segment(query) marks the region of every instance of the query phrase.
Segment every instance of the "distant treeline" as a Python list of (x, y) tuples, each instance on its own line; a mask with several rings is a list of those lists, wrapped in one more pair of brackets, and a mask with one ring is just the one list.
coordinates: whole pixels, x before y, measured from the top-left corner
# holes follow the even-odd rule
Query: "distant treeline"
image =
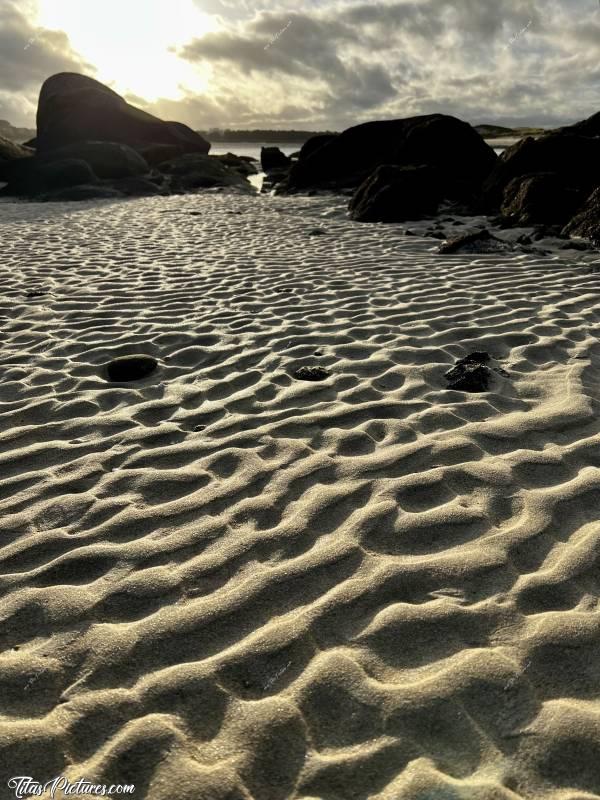
[(336, 132), (328, 131), (279, 130), (262, 130), (258, 129), (246, 130), (218, 129), (210, 129), (207, 131), (197, 131), (210, 142), (247, 142), (260, 143), (283, 142), (295, 142), (302, 143), (316, 135), (331, 134)]

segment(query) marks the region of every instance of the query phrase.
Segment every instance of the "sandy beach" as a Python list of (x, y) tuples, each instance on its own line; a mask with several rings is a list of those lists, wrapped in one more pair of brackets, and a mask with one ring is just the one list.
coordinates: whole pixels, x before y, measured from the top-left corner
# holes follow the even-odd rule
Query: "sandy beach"
[[(0, 785), (15, 776), (88, 778), (99, 784), (135, 784), (138, 800), (589, 800), (600, 796), (600, 607), (599, 293), (600, 255), (568, 250), (543, 254), (439, 255), (439, 241), (422, 236), (419, 225), (363, 225), (347, 220), (345, 199), (208, 194), (111, 202), (0, 204), (1, 267), (0, 494), (1, 527)], [(499, 369), (487, 393), (448, 391), (444, 373), (471, 351), (488, 351)], [(159, 368), (139, 382), (108, 382), (104, 367), (114, 357), (139, 353), (156, 357)], [(295, 379), (296, 368), (319, 365), (330, 374), (320, 383)]]

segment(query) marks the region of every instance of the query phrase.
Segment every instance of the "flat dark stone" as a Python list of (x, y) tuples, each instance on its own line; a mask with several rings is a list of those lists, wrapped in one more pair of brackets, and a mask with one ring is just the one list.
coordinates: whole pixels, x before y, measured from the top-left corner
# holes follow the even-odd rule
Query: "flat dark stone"
[(448, 389), (471, 392), (484, 392), (488, 390), (489, 385), (490, 371), (488, 367), (484, 365), (476, 363), (469, 363), (452, 368), (445, 376), (449, 380)]
[(308, 381), (321, 381), (330, 376), (330, 372), (324, 368), (319, 366), (310, 367), (308, 366), (303, 366), (294, 371), (293, 375), (296, 379)]
[(447, 388), (461, 391), (476, 392), (488, 391), (489, 381), (491, 375), (491, 371), (486, 365), (490, 359), (490, 355), (484, 351), (476, 351), (459, 360), (445, 375), (449, 383)]
[(107, 364), (107, 373), (109, 380), (117, 382), (126, 382), (139, 380), (149, 375), (157, 368), (158, 364), (157, 360), (151, 356), (140, 354), (117, 357)]

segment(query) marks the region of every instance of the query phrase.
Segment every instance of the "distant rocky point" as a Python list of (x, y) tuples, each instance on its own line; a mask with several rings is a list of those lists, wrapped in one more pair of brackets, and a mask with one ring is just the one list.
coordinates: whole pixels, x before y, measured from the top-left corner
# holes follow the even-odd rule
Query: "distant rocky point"
[(334, 136), (336, 132), (326, 131), (288, 130), (258, 129), (230, 129), (213, 128), (198, 131), (199, 134), (213, 143), (222, 142), (232, 143), (237, 142), (266, 144), (286, 142), (302, 144), (312, 137), (321, 136)]
[(0, 120), (0, 136), (13, 142), (22, 143), (34, 137), (35, 135), (35, 130), (24, 128), (16, 127), (6, 120)]
[(524, 127), (513, 128), (489, 124), (481, 124), (473, 127), (484, 139), (507, 138), (514, 138), (519, 139), (528, 136), (537, 136), (542, 135), (547, 132), (544, 128)]

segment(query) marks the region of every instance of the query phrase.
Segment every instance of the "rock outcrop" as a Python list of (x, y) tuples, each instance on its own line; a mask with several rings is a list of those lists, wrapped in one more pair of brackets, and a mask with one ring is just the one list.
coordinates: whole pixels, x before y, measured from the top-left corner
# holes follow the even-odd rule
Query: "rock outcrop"
[(358, 188), (349, 205), (351, 219), (362, 222), (399, 222), (418, 219), (428, 215), (435, 214), (443, 195), (439, 174), (436, 170), (426, 166), (412, 167), (399, 167), (391, 165), (382, 165)]
[(563, 228), (563, 233), (570, 236), (575, 236), (584, 237), (592, 240), (596, 244), (600, 245), (600, 188), (597, 188), (591, 195), (567, 225)]
[(568, 178), (556, 173), (536, 173), (515, 178), (505, 187), (501, 213), (510, 224), (522, 225), (551, 224), (564, 224), (569, 221), (577, 209), (585, 199), (585, 193), (580, 189), (571, 186)]
[(285, 189), (289, 192), (311, 188), (356, 188), (381, 165), (410, 166), (424, 165), (438, 169), (444, 185), (444, 194), (452, 199), (469, 197), (480, 190), (482, 184), (494, 167), (498, 157), (471, 125), (456, 118), (439, 114), (397, 120), (369, 122), (348, 129), (302, 157), (292, 167)]
[(208, 153), (210, 145), (205, 139), (183, 124), (163, 121), (127, 103), (122, 97), (105, 85), (91, 78), (75, 73), (59, 73), (47, 79), (41, 87), (37, 112), (37, 135), (36, 146), (39, 154), (77, 142), (90, 141), (107, 141), (142, 147), (151, 144), (163, 144), (176, 145), (181, 153), (191, 152)]
[(488, 211), (498, 210), (503, 203), (505, 190), (514, 179), (541, 173), (553, 173), (564, 181), (565, 187), (579, 191), (585, 196), (600, 184), (600, 137), (590, 137), (569, 132), (555, 133), (535, 139), (531, 137), (525, 138), (506, 150), (484, 183), (483, 190), (483, 207)]

